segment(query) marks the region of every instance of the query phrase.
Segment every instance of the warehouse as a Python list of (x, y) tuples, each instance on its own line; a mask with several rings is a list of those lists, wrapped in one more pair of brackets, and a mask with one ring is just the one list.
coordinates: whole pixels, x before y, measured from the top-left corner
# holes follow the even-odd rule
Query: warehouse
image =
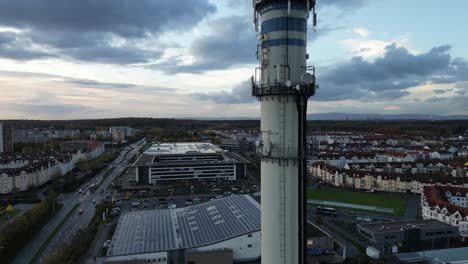
[(413, 221), (390, 222), (378, 223), (359, 224), (358, 229), (359, 233), (370, 241), (373, 247), (383, 253), (388, 253), (407, 252), (430, 248), (431, 249), (447, 247), (450, 243), (450, 240), (459, 239), (460, 235), (457, 228), (434, 220), (417, 220)]
[(225, 151), (210, 143), (198, 142), (192, 143), (157, 143), (152, 146), (139, 157), (133, 165), (136, 169), (136, 182), (143, 184), (151, 184), (153, 185), (170, 183), (174, 181), (187, 180), (215, 179), (230, 180), (235, 180), (245, 177), (246, 171), (247, 160), (234, 153)]
[(120, 218), (104, 263), (158, 263), (162, 264), (171, 263), (203, 263), (192, 260), (209, 258), (217, 259), (216, 263), (227, 263), (249, 261), (260, 258), (260, 204), (248, 195), (236, 195), (215, 200), (202, 204), (184, 208), (172, 209), (135, 211), (123, 214)]

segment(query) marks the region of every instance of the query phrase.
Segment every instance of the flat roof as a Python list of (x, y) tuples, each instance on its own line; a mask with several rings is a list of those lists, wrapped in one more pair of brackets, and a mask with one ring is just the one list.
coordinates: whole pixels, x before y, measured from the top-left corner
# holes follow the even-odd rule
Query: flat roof
[(418, 228), (422, 229), (445, 228), (453, 228), (453, 226), (434, 220), (416, 220), (414, 221), (405, 221), (393, 222), (373, 223), (359, 224), (359, 226), (372, 232), (378, 233), (380, 232), (382, 233), (399, 231), (403, 228), (408, 229)]
[(107, 256), (127, 255), (193, 248), (212, 244), (246, 234), (260, 231), (260, 204), (248, 195), (235, 195), (184, 208), (134, 211), (123, 214), (120, 218), (109, 249)]
[[(213, 144), (204, 142), (185, 142), (181, 143), (157, 143), (152, 145), (149, 149), (142, 153), (138, 159), (134, 162), (133, 166), (146, 166), (150, 165), (155, 164), (155, 157), (168, 155), (172, 156), (197, 155), (203, 156), (204, 155), (216, 155), (223, 156), (224, 159), (219, 162), (223, 162), (249, 163), (251, 163), (248, 160), (234, 153), (226, 151)], [(179, 162), (189, 162), (202, 163), (206, 161), (201, 160), (188, 160)], [(163, 163), (169, 163), (171, 162), (164, 161)]]
[(413, 262), (425, 260), (429, 261), (429, 263), (460, 263), (458, 264), (464, 263), (464, 264), (468, 263), (468, 247), (462, 247), (460, 248), (455, 248), (445, 249), (426, 251), (406, 253), (401, 253), (395, 255), (399, 260), (409, 262)]
[(192, 154), (214, 154), (225, 153), (222, 149), (213, 144), (205, 142), (176, 142), (172, 143), (160, 143), (154, 144), (144, 153), (157, 155)]

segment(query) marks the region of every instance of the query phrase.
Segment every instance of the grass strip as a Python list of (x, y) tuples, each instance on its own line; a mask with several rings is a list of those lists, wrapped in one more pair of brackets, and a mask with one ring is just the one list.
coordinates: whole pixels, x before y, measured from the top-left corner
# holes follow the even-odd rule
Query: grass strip
[(59, 230), (71, 216), (74, 212), (79, 206), (78, 202), (67, 214), (62, 220), (54, 229), (45, 241), (44, 241), (39, 249), (30, 261), (29, 263), (32, 264), (36, 263), (50, 242), (57, 233)]
[(378, 192), (372, 193), (356, 191), (351, 191), (340, 189), (315, 189), (311, 190), (309, 189), (307, 193), (308, 199), (312, 199), (324, 201), (338, 202), (345, 203), (381, 207), (390, 208), (394, 209), (395, 215), (404, 215), (406, 202), (404, 194), (396, 193), (390, 193)]

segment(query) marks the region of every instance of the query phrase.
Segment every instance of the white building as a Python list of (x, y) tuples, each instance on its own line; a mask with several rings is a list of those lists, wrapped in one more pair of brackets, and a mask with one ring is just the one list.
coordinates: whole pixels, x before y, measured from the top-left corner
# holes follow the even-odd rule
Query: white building
[(229, 180), (245, 177), (247, 160), (234, 153), (225, 151), (210, 143), (197, 142), (191, 143), (161, 143), (155, 144), (142, 154), (133, 165), (137, 167), (136, 174), (136, 181), (142, 184), (156, 184), (164, 182), (186, 180), (218, 179)]
[(88, 160), (96, 158), (104, 153), (104, 144), (93, 141), (80, 141), (70, 143), (80, 145), (82, 149), (71, 151), (72, 150), (57, 152), (49, 155), (39, 154), (25, 154), (20, 156), (14, 155), (4, 155), (0, 157), (0, 194), (10, 193), (14, 191), (24, 191), (33, 187), (39, 186), (49, 181), (56, 176), (62, 176), (69, 172), (74, 168), (77, 161), (81, 159)]
[[(164, 264), (169, 263), (185, 255), (186, 251), (207, 252), (214, 252), (225, 249), (232, 251), (232, 261), (237, 262), (257, 260), (261, 256), (260, 237), (260, 204), (248, 195), (235, 195), (189, 207), (174, 209), (133, 211), (123, 214), (120, 218), (104, 263), (157, 263)], [(214, 258), (212, 263), (217, 263)]]
[(468, 237), (468, 187), (460, 187), (437, 185), (424, 185), (424, 191), (421, 197), (422, 213), (422, 217), (425, 219), (432, 219), (458, 227), (461, 235), (464, 237)]

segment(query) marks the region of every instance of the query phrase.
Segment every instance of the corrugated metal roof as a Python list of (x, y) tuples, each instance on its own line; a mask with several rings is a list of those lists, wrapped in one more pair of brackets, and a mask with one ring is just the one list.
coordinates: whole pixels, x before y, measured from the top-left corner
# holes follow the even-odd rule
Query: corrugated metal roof
[(171, 209), (136, 211), (123, 214), (120, 219), (109, 250), (107, 256), (138, 254), (142, 253), (166, 251), (177, 249), (192, 248), (212, 244), (232, 238), (260, 230), (260, 204), (248, 195), (236, 195), (185, 208)]

